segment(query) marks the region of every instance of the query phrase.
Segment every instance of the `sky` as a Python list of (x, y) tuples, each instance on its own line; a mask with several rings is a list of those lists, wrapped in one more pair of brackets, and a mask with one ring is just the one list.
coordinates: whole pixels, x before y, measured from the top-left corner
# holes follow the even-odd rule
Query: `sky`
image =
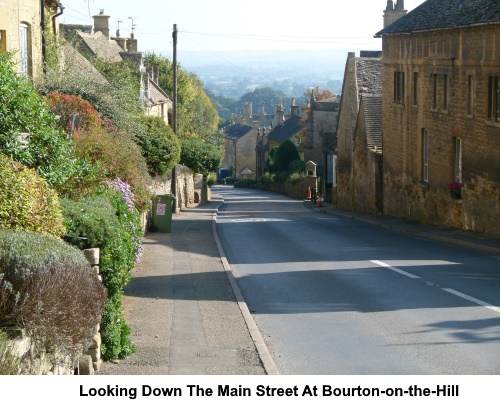
[[(92, 16), (103, 10), (110, 18), (111, 32), (113, 36), (119, 26), (121, 37), (129, 37), (134, 25), (134, 34), (138, 42), (139, 51), (152, 51), (167, 56), (172, 56), (172, 31), (175, 23), (178, 29), (178, 55), (185, 51), (209, 51), (213, 52), (256, 50), (348, 49), (354, 51), (360, 49), (381, 49), (381, 40), (372, 38), (374, 34), (383, 28), (383, 12), (388, 0), (253, 0), (249, 1), (229, 0), (60, 0), (65, 8), (63, 15), (58, 18), (61, 23), (92, 25)], [(405, 9), (410, 11), (424, 2), (424, 0), (405, 0)]]

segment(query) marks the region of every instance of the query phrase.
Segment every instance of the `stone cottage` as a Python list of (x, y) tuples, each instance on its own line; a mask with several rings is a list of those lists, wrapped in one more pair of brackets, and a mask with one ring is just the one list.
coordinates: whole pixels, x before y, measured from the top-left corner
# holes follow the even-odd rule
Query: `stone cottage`
[(224, 144), (224, 151), (221, 166), (227, 168), (231, 173), (233, 178), (241, 179), (242, 178), (255, 178), (256, 168), (256, 144), (259, 133), (259, 122), (255, 121), (252, 126), (241, 124), (234, 124), (227, 127), (224, 132), (225, 143)]
[(375, 193), (375, 184), (379, 185), (381, 181), (377, 177), (381, 162), (381, 133), (374, 134), (381, 126), (382, 113), (376, 101), (381, 99), (382, 91), (382, 60), (377, 53), (366, 53), (362, 51), (358, 58), (353, 51), (348, 54), (344, 76), (341, 102), (339, 108), (337, 130), (338, 145), (337, 156), (337, 186), (335, 192), (334, 200), (338, 208), (351, 210), (376, 211), (380, 210), (381, 201), (376, 199), (375, 194), (381, 199), (381, 192)]
[[(492, 233), (500, 235), (500, 100), (500, 2), (496, 0), (429, 0), (376, 34), (383, 41), (383, 149), (384, 213), (391, 215)], [(461, 188), (456, 192), (450, 193), (449, 187)]]
[(43, 33), (52, 32), (56, 35), (58, 28), (58, 22), (57, 18), (63, 13), (64, 8), (59, 0), (46, 0), (42, 2), (39, 0), (0, 0), (0, 52), (13, 52), (16, 64), (17, 64), (21, 75), (31, 78), (35, 78), (44, 73), (46, 57), (46, 40)]

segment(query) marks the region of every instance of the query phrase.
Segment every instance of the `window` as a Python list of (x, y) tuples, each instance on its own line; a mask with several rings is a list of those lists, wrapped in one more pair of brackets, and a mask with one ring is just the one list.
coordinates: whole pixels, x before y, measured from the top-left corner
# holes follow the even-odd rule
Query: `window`
[(403, 104), (404, 100), (404, 72), (394, 72), (394, 103)]
[(438, 104), (437, 100), (437, 96), (438, 92), (437, 93), (438, 81), (438, 76), (437, 74), (433, 74), (433, 108), (437, 108)]
[(418, 74), (419, 73), (415, 72), (413, 74), (413, 105), (418, 105)]
[(455, 162), (454, 167), (454, 172), (455, 182), (460, 183), (462, 183), (462, 140), (459, 138), (454, 138), (454, 144), (455, 154), (454, 158)]
[(296, 143), (297, 146), (301, 144), (302, 142), (302, 138), (298, 137), (296, 139), (295, 137)]
[(474, 78), (472, 75), (468, 75), (467, 82), (467, 114), (473, 114), (474, 104)]
[(495, 76), (489, 76), (489, 89), (488, 112), (488, 119), (495, 121), (500, 121), (500, 90), (499, 85), (500, 87), (499, 77)]
[(20, 23), (20, 46), (19, 50), (20, 54), (20, 74), (26, 77), (29, 75), (28, 68), (28, 54), (29, 56), (28, 47), (28, 25), (24, 23)]
[(443, 91), (443, 97), (442, 95), (443, 100), (442, 107), (443, 109), (447, 109), (448, 107), (448, 75), (443, 75), (442, 77), (443, 83), (443, 87), (442, 85)]
[(437, 74), (432, 74), (433, 86), (433, 108), (436, 109), (440, 108), (443, 109), (448, 109), (448, 75), (444, 74), (439, 75)]
[(429, 135), (428, 130), (424, 129), (423, 128), (421, 138), (421, 180), (427, 184), (429, 180)]
[(0, 30), (0, 53), (2, 53), (6, 52), (6, 31), (4, 30)]

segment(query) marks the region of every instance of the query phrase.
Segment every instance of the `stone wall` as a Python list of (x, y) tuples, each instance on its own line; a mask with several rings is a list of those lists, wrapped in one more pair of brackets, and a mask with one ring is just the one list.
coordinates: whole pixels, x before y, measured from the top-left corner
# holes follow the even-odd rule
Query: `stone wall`
[[(425, 222), (443, 224), (500, 235), (500, 217), (493, 214), (500, 212), (500, 123), (488, 118), (489, 82), (491, 76), (500, 77), (500, 25), (486, 27), (475, 27), (431, 33), (424, 32), (408, 36), (395, 35), (384, 38), (383, 76), (384, 190), (384, 214), (412, 218)], [(452, 200), (447, 186), (455, 181), (455, 144), (457, 137), (462, 143), (462, 200)], [(422, 134), (426, 130), (429, 135), (428, 182), (422, 178)], [(404, 102), (395, 103), (393, 93), (395, 72), (404, 72)]]
[[(101, 325), (96, 325), (93, 337), (91, 342), (87, 349), (77, 358), (72, 358), (57, 352), (47, 352), (45, 348), (37, 344), (31, 338), (27, 336), (24, 330), (16, 328), (8, 328), (4, 330), (9, 338), (12, 350), (22, 361), (19, 374), (28, 375), (71, 375), (76, 373), (80, 375), (93, 375), (95, 371), (99, 370), (101, 363), (101, 337), (99, 331)], [(89, 271), (95, 271), (99, 274), (99, 259), (100, 255), (98, 247), (95, 249), (87, 249), (83, 251), (90, 265)]]

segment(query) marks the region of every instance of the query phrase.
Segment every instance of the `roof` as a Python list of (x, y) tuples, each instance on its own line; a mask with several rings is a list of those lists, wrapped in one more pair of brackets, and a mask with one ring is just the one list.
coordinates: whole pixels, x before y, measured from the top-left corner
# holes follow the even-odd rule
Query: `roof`
[(156, 84), (155, 81), (150, 78), (149, 79), (149, 83), (150, 97), (151, 101), (155, 104), (163, 103), (172, 104), (172, 102), (168, 96), (159, 85)]
[(301, 117), (293, 116), (287, 120), (283, 123), (275, 127), (269, 134), (269, 138), (281, 143), (289, 139), (298, 132), (304, 128), (304, 126), (301, 122)]
[(91, 62), (78, 52), (68, 43), (64, 41), (61, 54), (66, 74), (73, 77), (82, 82), (91, 82), (91, 83), (103, 86), (109, 86), (109, 83), (92, 64)]
[(383, 35), (405, 33), (417, 31), (437, 30), (481, 25), (500, 24), (500, 0), (428, 0), (384, 29), (375, 34), (375, 38)]
[(361, 112), (364, 116), (366, 128), (367, 143), (368, 149), (382, 149), (382, 93), (378, 94), (363, 94), (361, 101)]
[(358, 57), (355, 59), (356, 67), (356, 77), (359, 99), (364, 94), (382, 94), (382, 58), (364, 58)]
[(119, 62), (123, 60), (122, 56), (119, 53), (124, 51), (115, 40), (111, 40), (99, 31), (92, 34), (80, 31), (76, 31), (77, 34), (93, 54), (99, 58), (111, 62)]
[(241, 138), (250, 132), (253, 128), (253, 127), (245, 125), (239, 124), (235, 124), (227, 127), (225, 131), (225, 138), (228, 138), (233, 140), (237, 140)]

